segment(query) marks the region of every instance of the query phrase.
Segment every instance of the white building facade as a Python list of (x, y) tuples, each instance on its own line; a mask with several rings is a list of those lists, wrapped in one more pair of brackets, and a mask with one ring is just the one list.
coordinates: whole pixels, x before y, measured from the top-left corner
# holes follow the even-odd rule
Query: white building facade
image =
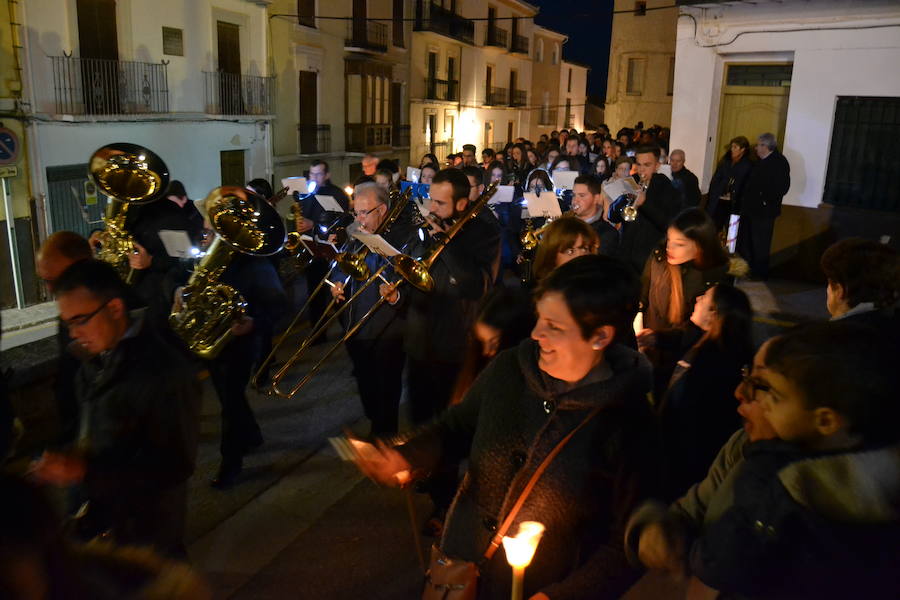
[(900, 111), (900, 4), (891, 1), (789, 0), (782, 2), (679, 2), (671, 141), (671, 147), (685, 149), (688, 167), (697, 174), (705, 191), (728, 139), (742, 134), (753, 142), (761, 132), (775, 133), (780, 148), (791, 164), (791, 183), (782, 218), (777, 221), (773, 249), (773, 267), (781, 263), (796, 276), (817, 268), (817, 257), (830, 240), (852, 234), (897, 242), (900, 220), (900, 169), (893, 140), (888, 147), (884, 132), (897, 130)]

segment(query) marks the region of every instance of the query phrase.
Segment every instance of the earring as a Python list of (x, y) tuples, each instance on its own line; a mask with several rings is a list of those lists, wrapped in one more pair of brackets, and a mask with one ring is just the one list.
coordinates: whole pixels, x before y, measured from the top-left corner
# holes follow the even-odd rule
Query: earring
[(591, 347), (595, 350), (599, 350), (601, 349), (601, 345), (598, 343), (594, 343)]

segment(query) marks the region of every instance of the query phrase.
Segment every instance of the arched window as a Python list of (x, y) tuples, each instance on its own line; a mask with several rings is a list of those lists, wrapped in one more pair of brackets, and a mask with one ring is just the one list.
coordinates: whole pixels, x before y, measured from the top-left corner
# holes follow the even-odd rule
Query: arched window
[(543, 39), (538, 38), (536, 46), (536, 52), (535, 56), (536, 58), (536, 62), (540, 63), (544, 62), (543, 61), (544, 46)]
[(560, 44), (556, 43), (554, 45), (552, 57), (552, 64), (554, 65), (559, 64), (559, 45)]

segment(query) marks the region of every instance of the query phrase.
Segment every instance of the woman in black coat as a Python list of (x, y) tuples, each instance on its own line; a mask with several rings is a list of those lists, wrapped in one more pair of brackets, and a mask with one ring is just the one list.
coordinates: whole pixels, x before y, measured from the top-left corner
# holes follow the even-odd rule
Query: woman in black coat
[(746, 137), (741, 136), (731, 139), (725, 153), (720, 160), (716, 170), (710, 182), (706, 210), (712, 218), (719, 232), (728, 225), (731, 214), (740, 214), (740, 202), (744, 187), (752, 166), (750, 144)]
[(700, 340), (688, 348), (676, 365), (660, 408), (665, 457), (664, 481), (669, 500), (679, 497), (692, 485), (705, 477), (720, 448), (742, 424), (735, 408), (734, 392), (742, 378), (742, 369), (752, 361), (753, 353), (751, 335), (752, 310), (749, 299), (744, 292), (727, 284), (717, 284), (696, 300), (690, 322), (702, 332)]
[[(654, 418), (646, 399), (651, 372), (644, 356), (613, 341), (617, 331), (629, 327), (637, 308), (638, 282), (626, 264), (606, 256), (582, 256), (561, 266), (545, 277), (536, 293), (538, 320), (530, 340), (498, 355), (482, 373), (463, 400), (402, 445), (391, 449), (367, 448), (359, 466), (377, 481), (396, 484), (405, 474), (427, 472), (443, 455), (469, 456), (468, 468), (449, 512), (439, 549), (452, 558), (480, 562), (496, 531), (530, 477), (553, 447), (592, 413), (596, 415), (569, 442), (541, 476), (510, 529), (513, 536), (522, 521), (540, 521), (547, 528), (525, 577), (525, 598), (554, 600), (620, 597), (637, 576), (627, 564), (623, 544), (624, 525), (632, 507), (649, 491), (658, 454)], [(479, 599), (509, 598), (511, 571), (501, 551), (481, 567), (478, 594)]]

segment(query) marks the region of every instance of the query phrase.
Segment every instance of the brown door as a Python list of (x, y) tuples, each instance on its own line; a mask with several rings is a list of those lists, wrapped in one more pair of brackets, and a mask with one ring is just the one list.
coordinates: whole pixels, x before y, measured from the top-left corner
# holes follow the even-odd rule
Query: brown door
[(80, 56), (83, 60), (81, 64), (82, 90), (85, 106), (85, 112), (89, 114), (115, 114), (119, 112), (119, 85), (116, 10), (116, 0), (76, 0)]
[(225, 22), (217, 21), (217, 47), (218, 51), (219, 101), (222, 114), (243, 114), (243, 109), (241, 77), (240, 30), (238, 25)]
[(436, 68), (437, 70), (437, 53), (429, 52), (428, 58), (427, 75), (427, 98), (432, 99), (437, 99)]
[(514, 121), (508, 121), (507, 136), (507, 143), (511, 143), (513, 140)]
[(221, 181), (222, 185), (244, 186), (245, 182), (245, 150), (220, 151), (220, 159)]
[(489, 105), (493, 103), (492, 92), (493, 66), (488, 65), (486, 69), (486, 79), (485, 83), (486, 87), (486, 92), (485, 96), (486, 102), (484, 103)]
[(353, 11), (352, 34), (354, 45), (365, 46), (367, 39), (366, 33), (367, 15), (367, 0), (353, 0)]
[(307, 154), (325, 151), (318, 148), (317, 99), (317, 73), (310, 71), (299, 71), (299, 81), (298, 85), (299, 99), (299, 125), (300, 153)]
[(515, 96), (515, 92), (517, 87), (517, 71), (511, 69), (510, 73), (509, 84), (509, 104), (514, 105), (516, 100)]

